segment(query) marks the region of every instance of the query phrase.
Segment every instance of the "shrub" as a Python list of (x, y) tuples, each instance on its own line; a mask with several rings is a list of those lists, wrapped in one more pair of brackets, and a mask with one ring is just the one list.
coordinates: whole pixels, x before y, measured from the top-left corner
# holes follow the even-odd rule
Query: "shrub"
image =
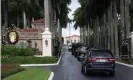
[(12, 56), (32, 56), (36, 53), (35, 52), (33, 49), (29, 48), (23, 48), (14, 46), (2, 45), (1, 51), (2, 57), (3, 55)]
[(14, 64), (1, 64), (1, 78), (4, 78), (11, 75), (24, 70), (24, 68), (22, 68), (18, 65)]
[(57, 62), (57, 58), (53, 57), (40, 57), (26, 56), (16, 56), (12, 57), (14, 56), (11, 56), (7, 57), (2, 57), (1, 62), (4, 63), (8, 63), (21, 64), (42, 64), (55, 63)]

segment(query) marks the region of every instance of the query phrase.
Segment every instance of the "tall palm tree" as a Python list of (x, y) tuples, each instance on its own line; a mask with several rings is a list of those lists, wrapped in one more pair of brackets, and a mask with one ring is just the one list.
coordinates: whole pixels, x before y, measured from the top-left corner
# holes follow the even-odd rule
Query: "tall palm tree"
[[(40, 18), (40, 15), (43, 15), (39, 12), (41, 11), (40, 5), (38, 1), (39, 0), (9, 0), (8, 3), (8, 12), (10, 13), (9, 16), (9, 23), (12, 24), (12, 23), (17, 24), (18, 28), (19, 26), (21, 21), (19, 20), (23, 19), (20, 17), (22, 17), (22, 13), (25, 13), (23, 14), (28, 16), (26, 17), (25, 15), (25, 19), (27, 19), (27, 21), (26, 20), (22, 23), (26, 24), (25, 23), (28, 21), (30, 25), (32, 17), (36, 18)], [(25, 11), (25, 12), (22, 11), (26, 10)], [(30, 26), (29, 24), (28, 27)]]
[(129, 38), (130, 28), (130, 24), (129, 11), (129, 0), (124, 0), (125, 2), (125, 20), (126, 32), (126, 38)]

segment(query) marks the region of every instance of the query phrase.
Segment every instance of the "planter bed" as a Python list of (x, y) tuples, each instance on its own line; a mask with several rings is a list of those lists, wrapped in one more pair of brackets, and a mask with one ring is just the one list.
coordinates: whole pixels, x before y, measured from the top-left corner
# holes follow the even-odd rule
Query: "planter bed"
[(27, 56), (9, 56), (7, 57), (1, 57), (1, 62), (3, 63), (7, 63), (20, 64), (46, 64), (57, 63), (57, 61), (58, 59), (54, 57), (41, 57)]
[(22, 71), (26, 69), (20, 67), (19, 65), (13, 64), (6, 64), (2, 63), (1, 66), (1, 78), (5, 78), (6, 77), (14, 74), (21, 71)]

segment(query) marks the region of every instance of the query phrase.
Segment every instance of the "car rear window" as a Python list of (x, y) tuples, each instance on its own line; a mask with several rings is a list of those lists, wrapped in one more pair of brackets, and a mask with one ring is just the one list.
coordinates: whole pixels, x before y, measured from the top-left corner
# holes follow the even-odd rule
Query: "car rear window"
[(108, 51), (107, 51), (96, 50), (92, 51), (91, 57), (99, 57), (112, 58), (113, 57), (112, 53)]

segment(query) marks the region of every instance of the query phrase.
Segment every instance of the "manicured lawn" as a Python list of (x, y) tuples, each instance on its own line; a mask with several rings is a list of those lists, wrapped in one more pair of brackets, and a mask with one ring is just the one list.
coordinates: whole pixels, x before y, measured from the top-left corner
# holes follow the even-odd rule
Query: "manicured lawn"
[(48, 80), (49, 77), (51, 72), (48, 70), (37, 68), (26, 68), (28, 69), (21, 72), (15, 74), (3, 79), (4, 80)]

